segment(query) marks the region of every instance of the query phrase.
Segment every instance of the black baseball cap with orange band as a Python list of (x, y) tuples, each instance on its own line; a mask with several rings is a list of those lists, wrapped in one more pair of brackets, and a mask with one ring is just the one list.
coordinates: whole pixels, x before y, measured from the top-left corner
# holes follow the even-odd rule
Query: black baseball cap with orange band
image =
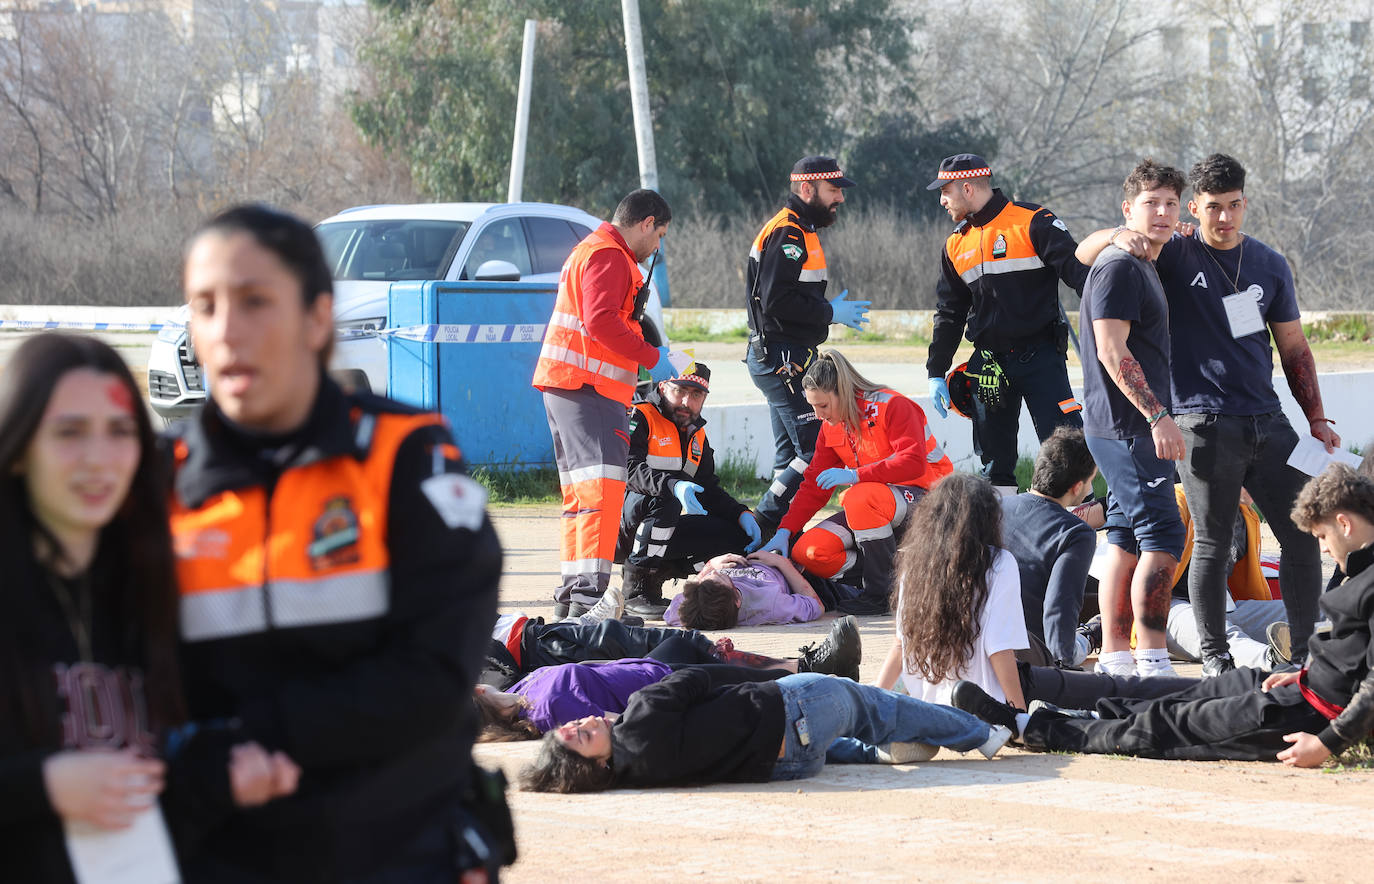
[(838, 187), (842, 188), (853, 187), (856, 183), (844, 175), (834, 158), (823, 156), (809, 156), (801, 159), (793, 166), (790, 176), (791, 182), (815, 181), (826, 180)]
[(981, 156), (966, 153), (950, 156), (941, 161), (936, 180), (927, 186), (927, 190), (938, 190), (951, 181), (962, 180), (985, 177), (990, 177), (992, 173), (986, 161)]

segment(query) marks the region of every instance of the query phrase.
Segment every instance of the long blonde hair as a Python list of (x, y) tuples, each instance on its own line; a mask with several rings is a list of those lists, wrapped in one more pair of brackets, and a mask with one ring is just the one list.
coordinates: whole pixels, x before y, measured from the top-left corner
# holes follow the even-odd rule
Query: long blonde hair
[(862, 376), (839, 350), (830, 349), (817, 358), (807, 370), (802, 380), (803, 389), (816, 390), (835, 395), (838, 401), (837, 408), (843, 424), (853, 433), (858, 433), (860, 428), (860, 416), (856, 402), (857, 396), (884, 388)]

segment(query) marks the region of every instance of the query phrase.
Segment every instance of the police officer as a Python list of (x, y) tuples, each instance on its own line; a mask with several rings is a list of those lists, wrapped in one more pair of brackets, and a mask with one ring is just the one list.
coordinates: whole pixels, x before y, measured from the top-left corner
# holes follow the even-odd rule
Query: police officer
[(625, 560), (623, 579), (628, 613), (659, 620), (667, 608), (662, 599), (662, 583), (674, 573), (692, 574), (691, 565), (728, 551), (753, 551), (763, 540), (755, 516), (721, 487), (715, 471), (714, 455), (705, 433), (701, 411), (709, 390), (711, 371), (705, 363), (693, 363), (679, 377), (661, 383), (631, 411), (627, 486), (616, 558)]
[(766, 223), (751, 246), (746, 271), (748, 318), (751, 335), (746, 361), (753, 381), (768, 401), (775, 445), (774, 480), (755, 510), (765, 532), (776, 528), (797, 488), (814, 449), (819, 424), (801, 389), (800, 378), (826, 338), (831, 322), (861, 330), (871, 301), (846, 301), (844, 291), (833, 301), (826, 301), (827, 265), (817, 231), (834, 223), (838, 206), (844, 202), (844, 188), (855, 186), (830, 156), (808, 156), (796, 162), (791, 173), (791, 192), (783, 209)]
[(1057, 301), (1059, 279), (1080, 293), (1089, 268), (1074, 258), (1076, 244), (1062, 221), (1045, 208), (1030, 203), (1013, 202), (991, 184), (991, 170), (984, 159), (971, 153), (944, 158), (930, 190), (940, 190), (940, 202), (957, 225), (945, 243), (927, 368), (931, 399), (943, 418), (951, 399), (946, 378), (962, 332), (976, 347), (966, 371), (976, 380), (972, 436), (987, 475), (1002, 494), (1014, 494), (1021, 401), (1025, 401), (1041, 442), (1059, 425), (1082, 427), (1080, 408), (1069, 385), (1065, 360), (1069, 327)]

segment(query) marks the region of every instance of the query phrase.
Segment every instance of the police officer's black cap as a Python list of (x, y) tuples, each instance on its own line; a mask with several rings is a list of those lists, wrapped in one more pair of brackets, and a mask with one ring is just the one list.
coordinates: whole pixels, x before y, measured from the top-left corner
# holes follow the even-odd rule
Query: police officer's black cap
[(837, 187), (844, 188), (855, 186), (855, 182), (844, 176), (835, 158), (824, 156), (809, 156), (801, 159), (793, 166), (790, 177), (791, 182), (828, 180)]
[(951, 156), (941, 161), (937, 177), (926, 189), (931, 190), (938, 190), (951, 181), (970, 179), (984, 177), (990, 177), (992, 173), (986, 161), (978, 155), (965, 153)]
[(682, 375), (669, 379), (667, 383), (688, 387), (693, 387), (709, 393), (710, 369), (703, 363), (695, 362), (688, 365)]

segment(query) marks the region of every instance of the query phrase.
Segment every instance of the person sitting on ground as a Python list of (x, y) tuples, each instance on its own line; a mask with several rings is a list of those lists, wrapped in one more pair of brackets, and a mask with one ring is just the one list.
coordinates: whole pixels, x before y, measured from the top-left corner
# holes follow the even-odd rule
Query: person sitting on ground
[(1014, 728), (1029, 749), (1201, 760), (1277, 760), (1296, 767), (1315, 767), (1370, 735), (1374, 721), (1374, 573), (1374, 482), (1337, 463), (1307, 483), (1298, 496), (1291, 516), (1295, 524), (1313, 535), (1349, 576), (1340, 586), (1324, 595), (1322, 605), (1332, 620), (1331, 632), (1311, 638), (1307, 668), (1271, 674), (1247, 667), (1237, 668), (1180, 693), (1152, 701), (1099, 701), (1092, 712), (1039, 707), (1028, 715), (1016, 713), (974, 685), (955, 692), (955, 704), (989, 722)]
[[(842, 354), (832, 349), (812, 363), (801, 380), (806, 398), (823, 424), (815, 449), (798, 490), (772, 539), (762, 549), (790, 555), (809, 573), (830, 579), (861, 572), (862, 592), (857, 598), (839, 600), (837, 609), (852, 614), (887, 614), (898, 541), (904, 534), (913, 506), (935, 483), (952, 472), (952, 464), (937, 443), (919, 405), (894, 390), (871, 382), (858, 373)], [(790, 542), (842, 484), (852, 486), (841, 497), (842, 511)]]
[(1081, 429), (1060, 426), (1043, 442), (1037, 456), (1029, 492), (1002, 499), (1003, 546), (1015, 558), (1018, 568), (1024, 620), (1031, 647), (1026, 660), (1037, 665), (1080, 666), (1091, 651), (1091, 641), (1077, 630), (1089, 571), (1097, 545), (1094, 530), (1068, 509), (1080, 504), (1091, 494), (1097, 470)]
[(873, 747), (880, 760), (892, 763), (929, 760), (943, 746), (993, 757), (1011, 734), (1005, 727), (991, 727), (964, 712), (852, 681), (810, 673), (787, 676), (775, 681), (721, 686), (705, 670), (688, 668), (633, 693), (622, 716), (593, 716), (567, 723), (546, 735), (538, 759), (520, 773), (524, 790), (568, 793), (620, 788), (801, 779), (818, 774), (826, 762), (827, 750), (838, 737), (851, 737)]
[(811, 581), (821, 585), (832, 599), (843, 593), (844, 598), (857, 594), (850, 587), (800, 572), (787, 557), (768, 551), (759, 551), (744, 557), (730, 552), (709, 560), (698, 575), (686, 581), (682, 593), (673, 599), (665, 615), (665, 621), (670, 625), (703, 630), (714, 630), (805, 622), (817, 620), (825, 610), (835, 608), (833, 599), (828, 606)]
[(737, 682), (774, 680), (794, 673), (784, 668), (765, 669), (719, 664), (670, 664), (651, 658), (611, 661), (591, 661), (546, 667), (535, 670), (505, 692), (480, 684), (475, 687), (474, 702), (483, 724), (478, 741), (497, 742), (534, 739), (564, 723), (586, 717), (623, 712), (632, 694), (641, 688), (660, 681), (673, 672), (689, 666), (706, 668), (711, 671), (733, 672), (732, 679)]
[(666, 607), (662, 597), (662, 584), (672, 576), (689, 575), (695, 566), (716, 554), (734, 550), (754, 551), (762, 542), (762, 534), (754, 514), (721, 487), (701, 414), (709, 389), (711, 371), (704, 363), (689, 364), (681, 376), (661, 383), (631, 409), (627, 485), (615, 560), (624, 562), (623, 577), (628, 613), (648, 619), (662, 618)]
[(737, 649), (727, 636), (713, 641), (698, 631), (658, 627), (629, 626), (612, 618), (590, 626), (571, 621), (550, 623), (518, 613), (501, 615), (493, 629), (482, 672), (477, 681), (504, 690), (528, 674), (542, 667), (587, 661), (650, 657), (672, 664), (728, 664), (762, 669), (779, 668), (794, 672), (816, 672), (858, 679), (862, 652), (860, 635), (854, 617), (842, 617), (833, 623), (825, 639), (801, 647), (797, 658), (781, 659)]

